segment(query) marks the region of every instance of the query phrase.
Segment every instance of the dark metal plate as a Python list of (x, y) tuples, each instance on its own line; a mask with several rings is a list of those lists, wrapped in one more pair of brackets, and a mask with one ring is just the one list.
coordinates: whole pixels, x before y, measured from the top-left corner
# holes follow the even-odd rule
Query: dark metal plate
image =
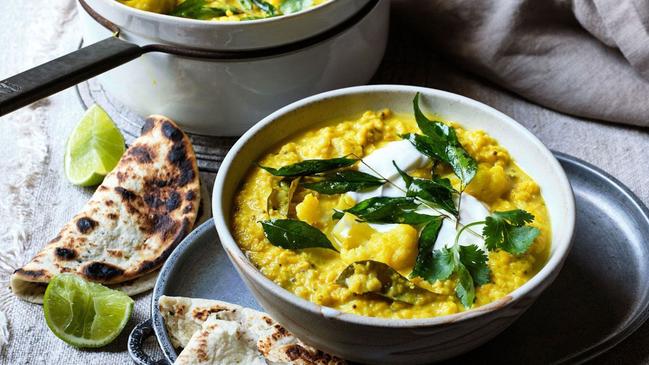
[[(572, 184), (576, 196), (577, 218), (574, 246), (559, 277), (518, 321), (494, 340), (476, 350), (450, 361), (451, 364), (482, 363), (521, 363), (525, 364), (580, 363), (592, 358), (611, 348), (628, 336), (644, 322), (649, 314), (649, 211), (632, 193), (613, 177), (582, 161), (563, 154), (557, 154)], [(155, 330), (162, 348), (169, 360), (174, 360), (176, 355), (168, 340), (157, 309), (157, 298), (161, 295), (173, 295), (206, 298), (215, 298), (255, 308), (259, 308), (223, 252), (211, 222), (207, 222), (188, 237), (173, 253), (163, 268), (154, 293), (152, 313)]]

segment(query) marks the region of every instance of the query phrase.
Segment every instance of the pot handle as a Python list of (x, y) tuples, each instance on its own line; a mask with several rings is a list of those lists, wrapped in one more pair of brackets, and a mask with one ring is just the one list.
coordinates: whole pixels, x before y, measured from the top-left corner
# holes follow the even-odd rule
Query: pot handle
[(152, 324), (152, 320), (149, 319), (136, 325), (131, 332), (128, 339), (128, 351), (134, 363), (138, 365), (171, 365), (166, 359), (153, 360), (143, 351), (143, 344), (145, 340), (154, 334)]
[(48, 96), (123, 64), (140, 56), (147, 51), (139, 46), (125, 41), (114, 36), (33, 68), (4, 80), (0, 81), (0, 116), (4, 115), (38, 100)]

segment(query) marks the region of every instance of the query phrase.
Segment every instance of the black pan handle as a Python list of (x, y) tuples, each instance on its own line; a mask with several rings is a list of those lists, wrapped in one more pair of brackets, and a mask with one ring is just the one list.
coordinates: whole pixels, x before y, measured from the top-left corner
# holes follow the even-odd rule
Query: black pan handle
[(0, 116), (7, 114), (22, 107), (107, 71), (136, 58), (146, 52), (143, 48), (115, 37), (106, 39), (11, 77), (0, 82)]
[(146, 339), (153, 335), (152, 319), (149, 319), (140, 323), (134, 327), (129, 336), (128, 343), (128, 351), (134, 363), (138, 365), (171, 365), (166, 359), (152, 360), (150, 356), (145, 353), (143, 349), (143, 344)]

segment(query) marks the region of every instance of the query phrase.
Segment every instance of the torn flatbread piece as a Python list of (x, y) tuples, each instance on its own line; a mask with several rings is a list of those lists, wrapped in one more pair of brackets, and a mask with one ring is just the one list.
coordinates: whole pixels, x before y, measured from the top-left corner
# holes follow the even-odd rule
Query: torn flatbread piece
[(344, 365), (345, 361), (316, 349), (303, 343), (267, 314), (233, 304), (215, 300), (163, 296), (158, 300), (159, 308), (172, 344), (183, 349), (175, 364), (187, 365), (192, 364), (208, 365), (213, 364), (229, 365), (234, 364), (243, 364), (248, 362), (235, 362), (241, 358), (246, 358), (252, 364), (260, 358), (265, 360), (260, 364), (285, 365)]
[(196, 220), (200, 199), (200, 184), (196, 158), (189, 139), (172, 120), (162, 116), (151, 116), (146, 120), (140, 137), (135, 140), (80, 212), (27, 264), (13, 273), (10, 284), (14, 294), (28, 301), (41, 302), (47, 283), (58, 273), (74, 273), (90, 281), (123, 288), (129, 294), (139, 291), (144, 286), (151, 287), (137, 282), (141, 278), (148, 284), (154, 277), (151, 273), (158, 269), (171, 252), (192, 228)]

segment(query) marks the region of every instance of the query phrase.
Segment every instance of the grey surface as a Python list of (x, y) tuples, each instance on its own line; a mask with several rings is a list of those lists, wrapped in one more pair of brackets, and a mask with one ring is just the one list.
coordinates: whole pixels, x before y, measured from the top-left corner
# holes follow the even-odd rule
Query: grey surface
[[(388, 51), (372, 83), (397, 83), (431, 87), (457, 93), (485, 103), (507, 114), (525, 126), (550, 148), (577, 156), (606, 170), (632, 189), (645, 203), (649, 203), (649, 129), (626, 127), (566, 115), (532, 103), (458, 67), (459, 61), (453, 57), (440, 57), (440, 50), (425, 43), (426, 36), (411, 30), (406, 20), (393, 18)], [(38, 252), (78, 210), (92, 194), (91, 190), (71, 186), (63, 176), (63, 153), (66, 139), (84, 111), (73, 88), (53, 96), (23, 113), (19, 111), (0, 118), (0, 168), (11, 173), (0, 174), (0, 192), (19, 190), (20, 194), (3, 200), (7, 204), (0, 204), (0, 216), (7, 218), (0, 227), (4, 248), (14, 240), (11, 224), (17, 222), (23, 229), (17, 239), (22, 248), (17, 258), (0, 271), (0, 282), (5, 284), (10, 272)], [(3, 60), (0, 64), (0, 78), (5, 78), (45, 61), (72, 51), (78, 47), (80, 36), (74, 0), (44, 1), (4, 0), (0, 20), (7, 29), (24, 29), (25, 19), (39, 19), (29, 24), (29, 31), (0, 32), (0, 44), (3, 48)], [(54, 336), (45, 324), (41, 307), (7, 296), (0, 307), (7, 315), (10, 325), (9, 343), (0, 354), (0, 364), (126, 364), (131, 361), (125, 347), (131, 327), (150, 316), (150, 292), (137, 297), (132, 319), (117, 340), (104, 348), (92, 350), (79, 350), (69, 346)], [(598, 364), (649, 364), (649, 321), (626, 340), (592, 362)], [(29, 180), (17, 175), (34, 157), (34, 150), (47, 150), (44, 167), (29, 173)], [(211, 173), (202, 173), (202, 180), (210, 187), (215, 176)], [(579, 333), (571, 332), (556, 335), (568, 340)], [(534, 348), (536, 339), (531, 339), (525, 346)], [(0, 290), (9, 291), (6, 284)]]
[[(643, 323), (649, 314), (649, 243), (649, 211), (631, 192), (608, 174), (588, 164), (569, 156), (559, 154), (560, 160), (569, 177), (576, 196), (577, 219), (573, 248), (560, 275), (531, 308), (513, 325), (491, 342), (465, 355), (451, 360), (448, 364), (485, 363), (522, 363), (526, 364), (577, 363), (591, 359), (620, 342)], [(171, 360), (175, 359), (175, 353), (166, 334), (155, 302), (160, 295), (172, 295), (223, 300), (255, 308), (259, 308), (230, 263), (221, 247), (211, 222), (207, 222), (184, 241), (168, 260), (164, 267), (154, 293), (152, 309), (155, 329), (161, 345)]]

